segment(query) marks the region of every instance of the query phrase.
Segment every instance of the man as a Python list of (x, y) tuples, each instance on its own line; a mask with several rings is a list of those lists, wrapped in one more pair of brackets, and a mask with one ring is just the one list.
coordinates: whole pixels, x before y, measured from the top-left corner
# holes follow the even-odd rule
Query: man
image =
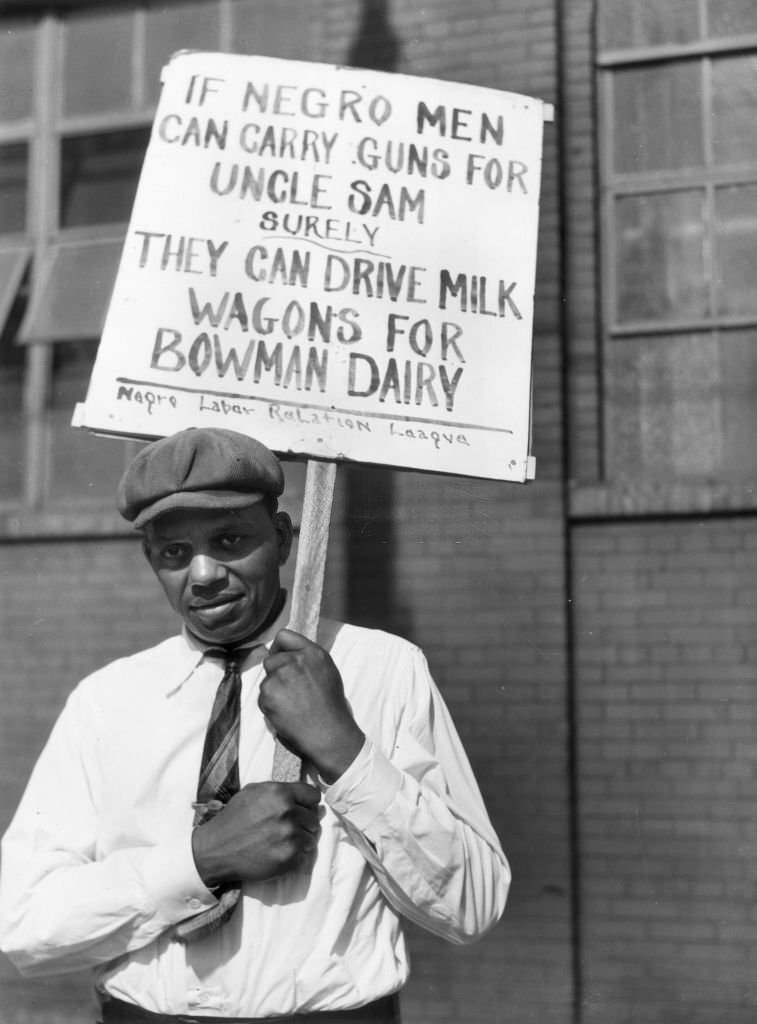
[[(183, 628), (181, 634), (94, 673), (75, 688), (50, 737), (3, 843), (0, 939), (5, 952), (29, 976), (92, 968), (105, 1024), (145, 1021), (242, 1021), (272, 1018), (321, 1024), (394, 1021), (393, 998), (409, 974), (400, 918), (404, 917), (456, 943), (471, 941), (489, 929), (503, 913), (510, 873), (451, 721), (419, 649), (390, 634), (321, 620), (317, 644), (288, 629), (288, 602), (279, 580), (292, 543), (292, 522), (276, 505), (284, 485), (280, 463), (264, 445), (230, 430), (192, 428), (146, 446), (119, 483), (118, 510), (142, 532), (144, 552)], [(275, 736), (303, 758), (304, 778), (293, 782), (270, 782)]]

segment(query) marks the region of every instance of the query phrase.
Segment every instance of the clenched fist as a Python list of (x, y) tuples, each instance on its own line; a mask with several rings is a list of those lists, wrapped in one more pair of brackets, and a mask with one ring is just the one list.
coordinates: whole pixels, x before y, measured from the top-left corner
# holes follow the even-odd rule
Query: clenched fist
[(264, 782), (246, 785), (210, 820), (194, 829), (192, 836), (192, 850), (198, 872), (205, 885), (211, 888), (224, 882), (260, 881), (285, 873), (293, 868), (316, 847), (320, 829), (319, 814), (320, 790), (303, 782), (289, 783)]
[(331, 657), (322, 647), (288, 628), (278, 632), (268, 656), (263, 663), (267, 675), (260, 688), (259, 707), (278, 735), (315, 766), (320, 776), (328, 783), (335, 781), (352, 762), (364, 743), (365, 737), (355, 721), (345, 696), (341, 677)]

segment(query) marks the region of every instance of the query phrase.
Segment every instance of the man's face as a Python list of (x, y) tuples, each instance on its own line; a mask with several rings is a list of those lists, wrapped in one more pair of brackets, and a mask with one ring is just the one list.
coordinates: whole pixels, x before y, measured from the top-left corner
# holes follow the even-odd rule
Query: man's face
[(291, 522), (285, 512), (272, 515), (263, 502), (240, 510), (178, 510), (164, 514), (146, 525), (144, 543), (146, 555), (164, 590), (170, 604), (180, 615), (191, 632), (206, 642), (220, 644), (237, 643), (250, 637), (264, 621), (278, 595), (280, 587), (279, 571), (289, 555), (292, 536)]

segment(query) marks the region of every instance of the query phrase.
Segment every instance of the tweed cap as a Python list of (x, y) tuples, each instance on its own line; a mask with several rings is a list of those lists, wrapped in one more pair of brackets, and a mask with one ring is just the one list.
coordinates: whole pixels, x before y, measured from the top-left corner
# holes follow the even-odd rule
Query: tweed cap
[(138, 453), (122, 477), (117, 490), (117, 507), (122, 516), (139, 528), (163, 513), (175, 509), (213, 509), (240, 508), (257, 503), (266, 495), (279, 496), (284, 488), (284, 476), (279, 460), (267, 447), (252, 438), (234, 431), (220, 428), (189, 428), (149, 444)]

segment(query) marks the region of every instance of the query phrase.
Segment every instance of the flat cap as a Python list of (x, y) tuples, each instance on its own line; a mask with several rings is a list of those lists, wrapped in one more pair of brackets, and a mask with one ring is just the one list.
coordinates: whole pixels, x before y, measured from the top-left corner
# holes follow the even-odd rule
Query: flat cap
[(279, 496), (284, 488), (284, 476), (279, 460), (268, 448), (256, 440), (235, 431), (219, 428), (189, 428), (149, 444), (138, 453), (122, 477), (117, 490), (117, 507), (122, 516), (139, 528), (163, 513), (175, 509), (211, 509), (240, 508), (257, 503), (266, 495)]

